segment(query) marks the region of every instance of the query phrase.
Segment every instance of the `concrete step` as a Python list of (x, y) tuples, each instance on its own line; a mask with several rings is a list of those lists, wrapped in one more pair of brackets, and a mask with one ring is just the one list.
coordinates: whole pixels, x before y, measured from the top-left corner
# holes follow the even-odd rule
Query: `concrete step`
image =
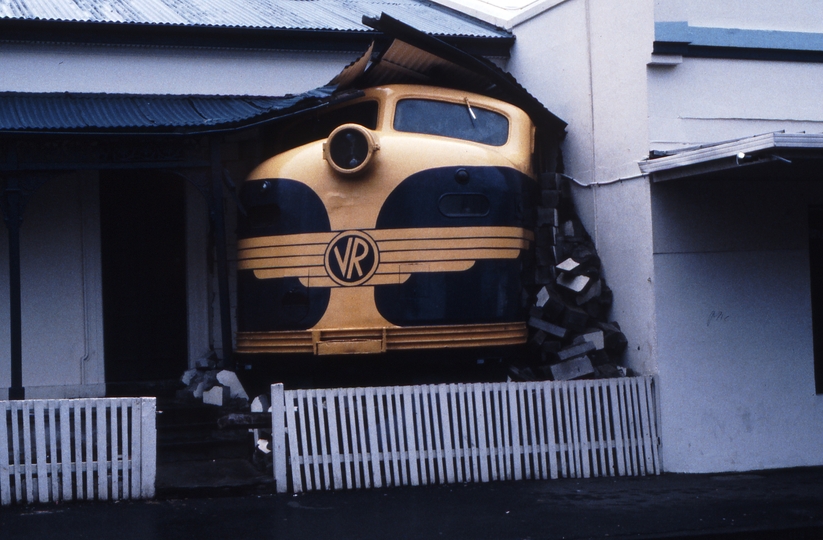
[(158, 444), (158, 463), (168, 463), (190, 461), (203, 461), (219, 459), (250, 459), (253, 451), (252, 435), (245, 429), (219, 429), (217, 421), (220, 417), (230, 413), (226, 409), (194, 402), (183, 402), (176, 400), (159, 400), (157, 422)]

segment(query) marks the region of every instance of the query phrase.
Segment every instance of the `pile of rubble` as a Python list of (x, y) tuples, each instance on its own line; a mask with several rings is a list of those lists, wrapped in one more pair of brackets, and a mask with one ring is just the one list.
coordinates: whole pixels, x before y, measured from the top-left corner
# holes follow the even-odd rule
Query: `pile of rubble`
[(217, 434), (226, 433), (231, 437), (239, 431), (251, 433), (254, 444), (253, 462), (260, 471), (271, 470), (271, 409), (269, 397), (264, 394), (256, 397), (251, 401), (235, 372), (216, 368), (216, 358), (199, 360), (196, 367), (185, 372), (180, 381), (187, 386), (177, 392), (178, 399), (222, 407), (225, 413), (217, 419)]
[(242, 407), (247, 406), (249, 398), (237, 376), (233, 371), (216, 369), (213, 362), (198, 362), (198, 367), (186, 371), (181, 378), (182, 383), (187, 386), (178, 392), (178, 398), (199, 400), (206, 404), (220, 406), (236, 405)]
[(528, 365), (511, 367), (511, 377), (523, 380), (566, 380), (626, 376), (626, 370), (620, 366), (620, 359), (628, 343), (617, 322), (609, 322), (606, 317), (612, 302), (612, 293), (601, 274), (601, 263), (592, 240), (585, 230), (572, 205), (568, 184), (561, 174), (545, 174), (540, 177), (541, 194), (537, 212), (534, 269), (536, 293), (529, 300), (530, 353)]

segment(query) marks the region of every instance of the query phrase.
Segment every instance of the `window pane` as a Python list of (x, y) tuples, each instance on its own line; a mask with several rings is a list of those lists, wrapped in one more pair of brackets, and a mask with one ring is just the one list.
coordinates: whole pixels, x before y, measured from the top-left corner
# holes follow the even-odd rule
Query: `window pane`
[(506, 143), (508, 136), (508, 119), (501, 114), (466, 104), (459, 104), (419, 99), (407, 99), (397, 103), (394, 121), (394, 129), (398, 131), (436, 135), (473, 141), (500, 147)]

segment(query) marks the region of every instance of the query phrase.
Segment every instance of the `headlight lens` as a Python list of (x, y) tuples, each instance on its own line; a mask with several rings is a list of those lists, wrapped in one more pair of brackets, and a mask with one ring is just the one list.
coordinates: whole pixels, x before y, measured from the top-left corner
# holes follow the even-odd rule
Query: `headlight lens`
[(357, 124), (345, 124), (335, 129), (328, 138), (323, 148), (324, 158), (334, 170), (341, 174), (352, 175), (363, 171), (371, 162), (375, 152), (379, 147), (372, 132), (366, 128)]

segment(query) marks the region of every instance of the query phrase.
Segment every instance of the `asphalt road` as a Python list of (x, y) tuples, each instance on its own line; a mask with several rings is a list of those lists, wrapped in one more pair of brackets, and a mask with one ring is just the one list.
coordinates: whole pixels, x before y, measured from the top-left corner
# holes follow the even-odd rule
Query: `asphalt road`
[(770, 538), (823, 539), (823, 467), (720, 475), (670, 475), (634, 478), (507, 482), (282, 495), (267, 493), (189, 498), (179, 495), (163, 500), (110, 503), (71, 503), (0, 508), (0, 536), (3, 540), (32, 539), (238, 539), (476, 539), (691, 538), (762, 539)]

